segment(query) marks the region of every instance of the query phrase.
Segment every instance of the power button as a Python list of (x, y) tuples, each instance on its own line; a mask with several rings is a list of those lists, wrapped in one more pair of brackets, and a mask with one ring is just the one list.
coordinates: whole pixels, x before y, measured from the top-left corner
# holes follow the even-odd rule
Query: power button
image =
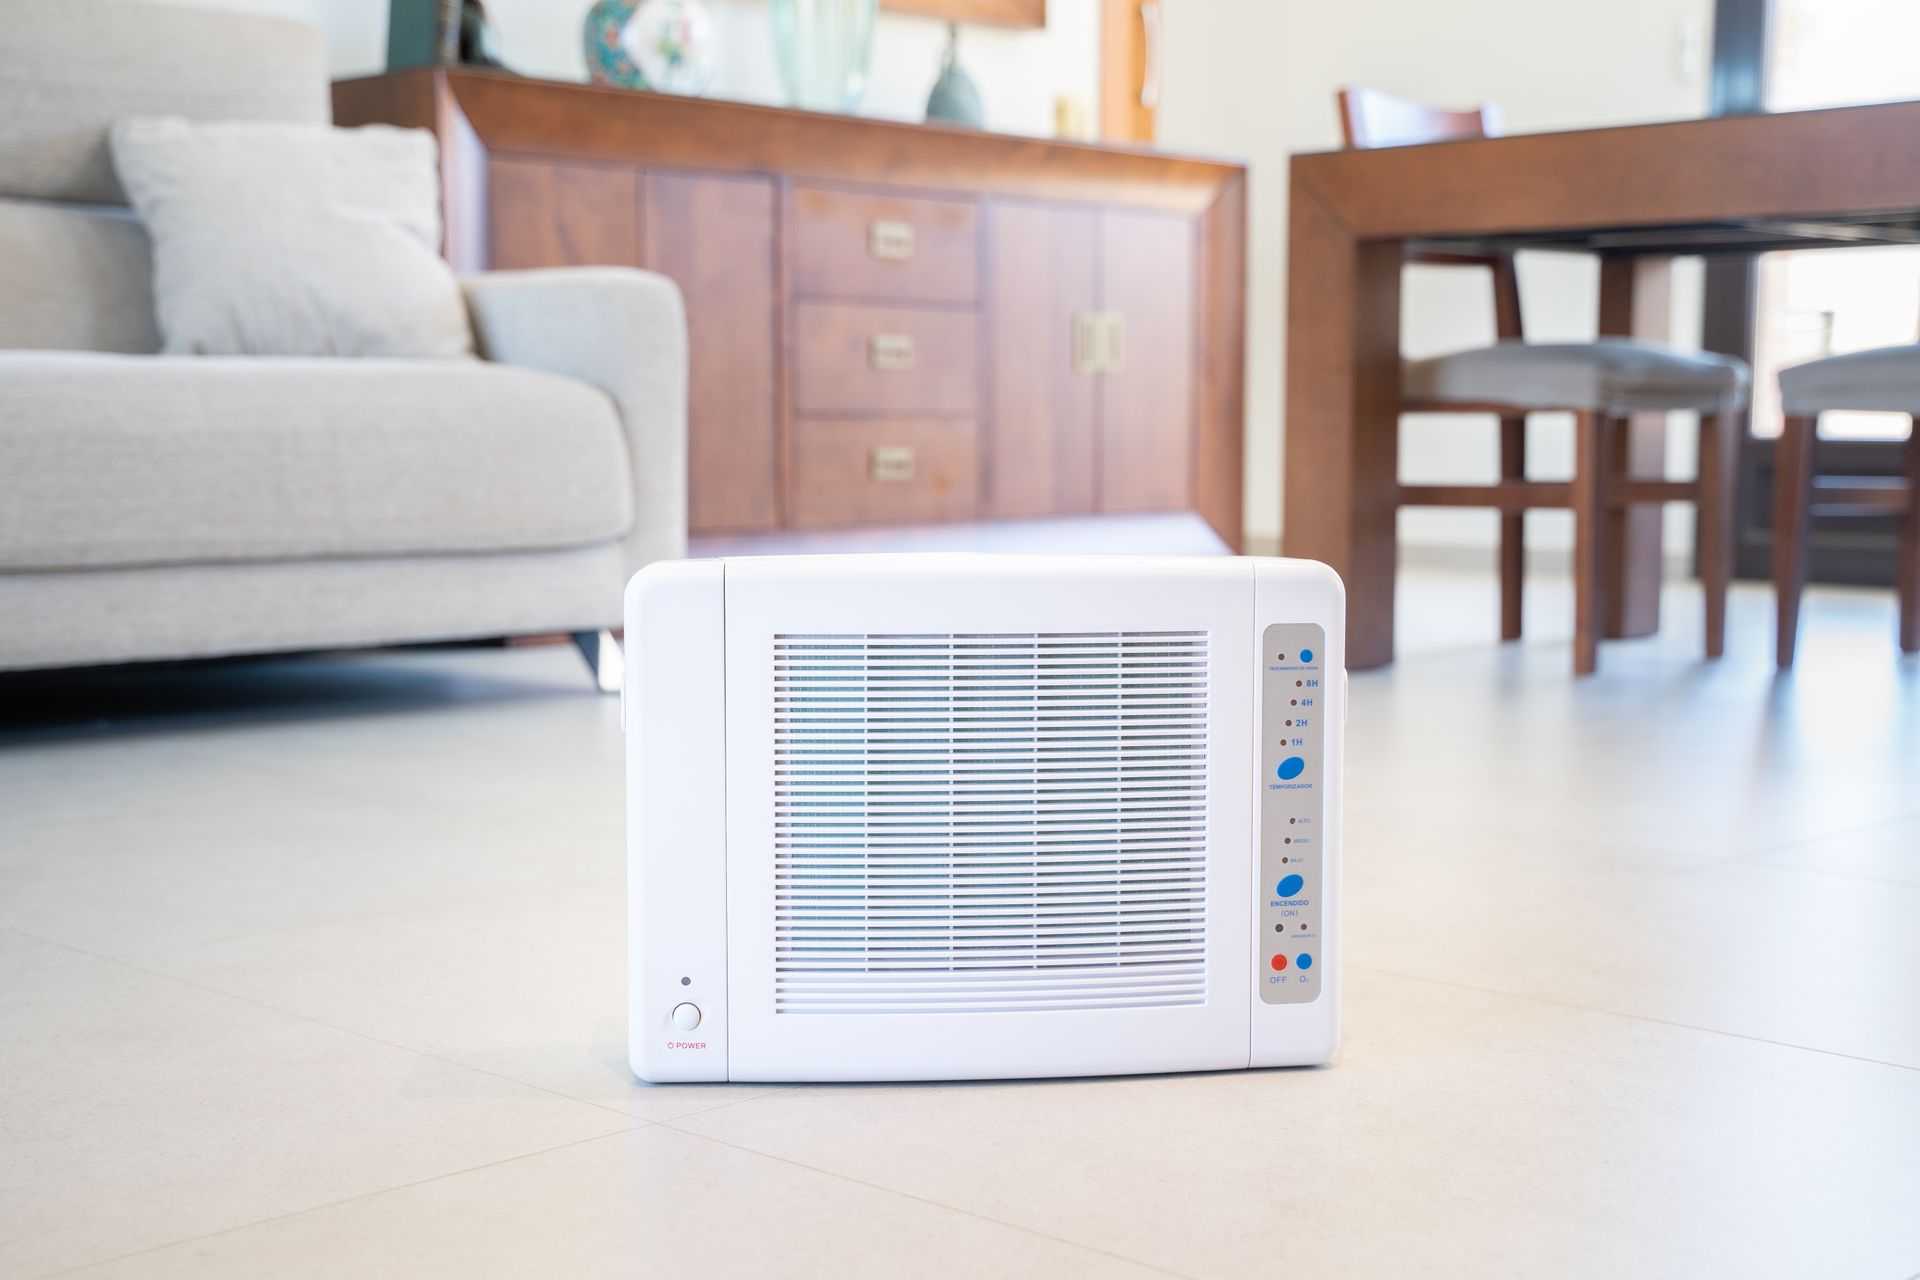
[(702, 1018), (701, 1010), (695, 1004), (683, 1002), (675, 1006), (671, 1014), (672, 1023), (675, 1029), (684, 1032), (692, 1031), (700, 1025)]

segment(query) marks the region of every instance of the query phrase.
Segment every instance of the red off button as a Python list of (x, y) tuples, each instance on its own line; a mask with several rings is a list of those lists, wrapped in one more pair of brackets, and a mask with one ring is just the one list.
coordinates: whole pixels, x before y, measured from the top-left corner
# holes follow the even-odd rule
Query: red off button
[(1284, 971), (1288, 965), (1288, 958), (1283, 954), (1277, 954), (1272, 957), (1271, 966), (1275, 971)]

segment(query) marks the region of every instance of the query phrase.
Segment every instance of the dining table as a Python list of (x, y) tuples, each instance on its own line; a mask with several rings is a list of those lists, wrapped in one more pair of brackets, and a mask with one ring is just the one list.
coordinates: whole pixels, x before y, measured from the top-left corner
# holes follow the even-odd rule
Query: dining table
[[(1746, 115), (1297, 155), (1290, 164), (1284, 464), (1283, 550), (1330, 564), (1347, 584), (1349, 668), (1379, 667), (1393, 660), (1402, 266), (1408, 254), (1552, 251), (1592, 254), (1599, 259), (1598, 335), (1671, 339), (1670, 265), (1682, 255), (1750, 257), (1768, 251), (1827, 246), (1920, 243), (1920, 101)], [(1646, 635), (1659, 626), (1662, 555), (1659, 507), (1623, 509), (1611, 519), (1603, 543), (1606, 635)], [(1618, 436), (1610, 467), (1633, 478), (1654, 478), (1665, 460), (1666, 414), (1638, 414)]]

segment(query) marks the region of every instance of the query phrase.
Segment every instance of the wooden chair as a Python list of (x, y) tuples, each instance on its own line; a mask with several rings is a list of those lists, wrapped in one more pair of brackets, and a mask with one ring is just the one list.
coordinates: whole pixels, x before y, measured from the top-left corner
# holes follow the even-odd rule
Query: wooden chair
[[(1398, 505), (1490, 507), (1500, 512), (1501, 638), (1521, 636), (1524, 568), (1523, 521), (1527, 509), (1571, 508), (1574, 514), (1575, 673), (1593, 672), (1602, 628), (1602, 543), (1608, 512), (1649, 502), (1694, 501), (1705, 606), (1706, 653), (1717, 658), (1724, 650), (1725, 604), (1733, 546), (1732, 498), (1739, 411), (1745, 401), (1748, 373), (1743, 361), (1616, 337), (1572, 344), (1527, 344), (1524, 339), (1517, 275), (1511, 254), (1475, 254), (1410, 250), (1408, 261), (1488, 268), (1492, 274), (1497, 344), (1409, 363), (1404, 367), (1401, 410), (1410, 413), (1490, 412), (1500, 419), (1500, 479), (1493, 485), (1401, 485)], [(1501, 130), (1497, 107), (1447, 112), (1369, 89), (1349, 87), (1337, 95), (1346, 145), (1363, 148), (1496, 136)], [(1609, 475), (1609, 439), (1633, 412), (1695, 410), (1702, 414), (1697, 479), (1686, 483)], [(1525, 415), (1560, 410), (1576, 416), (1575, 471), (1570, 484), (1526, 480)]]
[[(1773, 566), (1777, 603), (1776, 659), (1780, 669), (1791, 667), (1795, 656), (1801, 596), (1805, 578), (1811, 515), (1902, 515), (1896, 562), (1899, 646), (1904, 653), (1920, 652), (1920, 425), (1920, 344), (1870, 350), (1818, 360), (1783, 370), (1780, 377), (1784, 424), (1776, 451)], [(1887, 411), (1908, 414), (1910, 427), (1904, 450), (1904, 475), (1892, 482), (1817, 476), (1814, 456), (1819, 416), (1826, 411)]]

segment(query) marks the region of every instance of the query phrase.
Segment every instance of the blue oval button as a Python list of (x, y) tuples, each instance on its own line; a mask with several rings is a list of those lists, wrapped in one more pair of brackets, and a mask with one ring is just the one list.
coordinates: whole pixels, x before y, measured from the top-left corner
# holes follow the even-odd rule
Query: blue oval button
[(1305, 765), (1304, 759), (1294, 755), (1282, 761), (1278, 766), (1277, 775), (1281, 780), (1290, 780), (1296, 778), (1304, 771)]
[(1313, 652), (1309, 649), (1302, 649), (1299, 653), (1299, 662), (1311, 664), (1313, 660)]
[(1309, 953), (1300, 953), (1295, 960), (1298, 968), (1303, 970), (1312, 968), (1313, 958)]
[(1304, 883), (1303, 876), (1296, 874), (1291, 874), (1281, 878), (1276, 887), (1277, 896), (1284, 898), (1288, 898), (1298, 895), (1302, 890)]

